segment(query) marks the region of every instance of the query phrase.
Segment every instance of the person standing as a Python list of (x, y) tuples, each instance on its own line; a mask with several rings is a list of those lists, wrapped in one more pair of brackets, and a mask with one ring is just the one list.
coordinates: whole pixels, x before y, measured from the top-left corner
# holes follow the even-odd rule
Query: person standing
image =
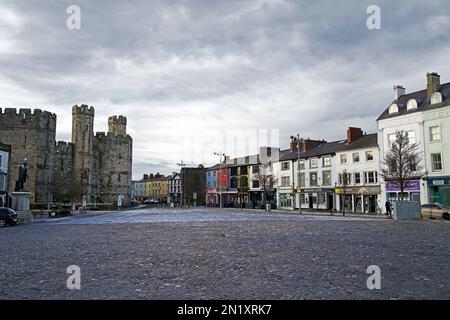
[(385, 204), (386, 210), (386, 215), (390, 218), (392, 218), (391, 213), (391, 204), (389, 200), (388, 201), (387, 200)]

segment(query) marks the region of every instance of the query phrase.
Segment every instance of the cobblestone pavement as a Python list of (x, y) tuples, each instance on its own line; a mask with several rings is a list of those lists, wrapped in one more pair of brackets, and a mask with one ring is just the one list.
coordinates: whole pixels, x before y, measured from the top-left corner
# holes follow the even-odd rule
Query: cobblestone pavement
[[(300, 216), (292, 214), (255, 214), (234, 209), (219, 213), (215, 210), (180, 210), (152, 209), (71, 217), (14, 227), (0, 228), (0, 299), (414, 299), (450, 299), (450, 223), (445, 221), (396, 221), (383, 219), (349, 218), (322, 216)], [(81, 269), (81, 290), (69, 290), (66, 286), (66, 267), (77, 264)], [(368, 290), (366, 284), (368, 275), (366, 271), (369, 265), (378, 265), (381, 269), (381, 290)]]

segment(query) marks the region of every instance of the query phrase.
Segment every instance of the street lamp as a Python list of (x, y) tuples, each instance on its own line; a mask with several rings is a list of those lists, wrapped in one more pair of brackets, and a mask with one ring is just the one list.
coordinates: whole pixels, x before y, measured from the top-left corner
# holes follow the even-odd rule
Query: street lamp
[[(217, 176), (217, 178), (219, 181), (220, 182), (219, 175), (221, 175), (222, 171), (222, 156), (225, 157), (225, 155), (222, 151), (218, 152), (220, 153), (214, 152), (214, 155), (219, 156), (219, 173)], [(219, 190), (219, 209), (221, 210), (223, 206), (222, 191), (222, 190), (221, 186), (219, 182), (218, 184)]]
[(184, 166), (185, 168), (186, 164), (181, 161), (181, 162), (176, 164), (179, 166), (180, 166), (180, 182), (181, 180), (180, 193), (181, 199), (180, 204), (182, 208), (183, 206), (183, 185), (182, 170)]
[(299, 134), (296, 135), (298, 136), (291, 136), (291, 141), (297, 145), (297, 153), (298, 159), (297, 163), (298, 167), (298, 183), (297, 188), (299, 196), (299, 214), (303, 213), (302, 212), (301, 205), (301, 191), (300, 172), (300, 143), (304, 142), (303, 141), (303, 139), (301, 139)]

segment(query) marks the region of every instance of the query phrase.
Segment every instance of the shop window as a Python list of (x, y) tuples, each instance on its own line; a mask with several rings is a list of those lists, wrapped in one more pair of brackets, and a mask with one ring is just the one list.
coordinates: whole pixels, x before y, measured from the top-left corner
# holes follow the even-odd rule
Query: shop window
[(319, 193), (318, 197), (319, 201), (319, 204), (326, 204), (326, 194), (324, 193)]

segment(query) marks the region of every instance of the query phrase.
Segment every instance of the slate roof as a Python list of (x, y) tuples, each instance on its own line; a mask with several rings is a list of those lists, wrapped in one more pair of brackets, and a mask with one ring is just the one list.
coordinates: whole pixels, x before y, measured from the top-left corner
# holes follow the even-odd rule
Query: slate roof
[[(439, 91), (442, 96), (442, 103), (430, 105), (430, 102), (427, 96), (427, 89), (422, 90), (403, 95), (398, 98), (398, 99), (393, 101), (384, 111), (378, 118), (377, 121), (385, 119), (392, 118), (399, 116), (427, 110), (439, 108), (450, 105), (450, 82), (440, 85)], [(407, 102), (411, 99), (415, 99), (417, 102), (417, 108), (415, 109), (407, 110)], [(389, 108), (393, 103), (397, 104), (399, 112), (393, 114), (389, 114)]]
[[(334, 141), (322, 144), (314, 147), (304, 152), (300, 152), (300, 158), (306, 159), (304, 158), (318, 157), (326, 155), (332, 155), (338, 152), (353, 150), (372, 147), (377, 147), (377, 133), (373, 133), (371, 134), (367, 134), (362, 136), (358, 139), (349, 144), (348, 144), (346, 139)], [(297, 160), (298, 156), (297, 149), (292, 150), (290, 149), (280, 150), (279, 161)], [(226, 165), (222, 164), (222, 168), (226, 168), (245, 165), (246, 164), (236, 164), (238, 165), (230, 164)], [(207, 169), (208, 171), (215, 170), (220, 168), (220, 164), (217, 164)], [(255, 164), (257, 163), (246, 163), (248, 165)], [(259, 162), (259, 156), (258, 158), (258, 164)], [(229, 160), (233, 161), (234, 159)]]

